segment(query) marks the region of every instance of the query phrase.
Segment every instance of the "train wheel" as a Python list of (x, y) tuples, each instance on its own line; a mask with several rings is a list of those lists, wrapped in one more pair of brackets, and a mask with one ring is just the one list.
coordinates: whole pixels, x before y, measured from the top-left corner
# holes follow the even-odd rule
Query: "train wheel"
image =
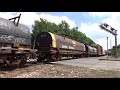
[(26, 57), (21, 57), (20, 61), (21, 59), (21, 62), (19, 64), (19, 66), (24, 66), (27, 62), (27, 57), (25, 56)]
[(77, 57), (76, 55), (75, 59), (79, 58)]
[(50, 62), (58, 61), (56, 59), (56, 56), (55, 55), (51, 55), (49, 59)]
[(57, 61), (61, 60), (62, 58), (61, 54), (60, 56), (59, 54), (56, 58)]
[(25, 65), (27, 61), (25, 60), (21, 60), (21, 63), (20, 61), (19, 66), (24, 66)]
[(43, 57), (38, 57), (37, 62), (41, 62), (45, 59)]

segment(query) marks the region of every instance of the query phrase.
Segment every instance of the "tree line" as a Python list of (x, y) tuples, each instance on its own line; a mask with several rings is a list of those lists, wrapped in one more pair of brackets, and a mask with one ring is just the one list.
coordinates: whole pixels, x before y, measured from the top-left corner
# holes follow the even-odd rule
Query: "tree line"
[(115, 56), (115, 52), (117, 52), (117, 56), (120, 57), (120, 43), (117, 47), (117, 51), (114, 45), (112, 49), (109, 49), (109, 51), (110, 51), (112, 56)]
[(66, 37), (77, 41), (83, 43), (87, 45), (92, 45), (90, 44), (96, 43), (84, 34), (78, 30), (78, 27), (75, 27), (71, 29), (70, 28), (69, 24), (65, 21), (60, 21), (62, 22), (58, 24), (58, 25), (54, 23), (50, 22), (49, 22), (45, 19), (40, 18), (40, 21), (36, 20), (35, 21), (33, 26), (32, 24), (32, 36), (31, 40), (32, 46), (37, 35), (41, 32), (46, 32), (44, 31), (54, 33), (61, 36), (65, 36)]

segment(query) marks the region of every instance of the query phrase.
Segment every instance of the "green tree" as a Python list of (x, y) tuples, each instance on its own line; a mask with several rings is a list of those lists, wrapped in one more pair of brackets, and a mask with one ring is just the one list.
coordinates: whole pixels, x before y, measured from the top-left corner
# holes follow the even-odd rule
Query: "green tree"
[(36, 20), (34, 23), (34, 25), (32, 25), (33, 30), (31, 31), (33, 32), (32, 35), (32, 39), (31, 40), (33, 45), (36, 38), (36, 36), (41, 32), (45, 32), (43, 31), (50, 32), (51, 32), (61, 36), (64, 36), (77, 41), (85, 44), (90, 45), (94, 43), (91, 39), (84, 34), (78, 30), (78, 27), (75, 27), (71, 29), (70, 28), (69, 24), (65, 21), (60, 21), (62, 22), (58, 24), (58, 25), (54, 23), (50, 22), (47, 21), (47, 20), (40, 18), (40, 21)]

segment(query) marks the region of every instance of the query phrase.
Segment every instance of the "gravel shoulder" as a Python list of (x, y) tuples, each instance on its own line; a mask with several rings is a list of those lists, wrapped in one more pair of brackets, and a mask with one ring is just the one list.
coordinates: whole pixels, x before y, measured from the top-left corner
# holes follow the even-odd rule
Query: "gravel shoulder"
[(98, 70), (90, 69), (86, 67), (81, 67), (68, 65), (56, 64), (53, 63), (47, 64), (40, 63), (36, 65), (27, 66), (26, 64), (26, 67), (14, 69), (15, 70), (8, 70), (4, 71), (0, 70), (0, 78), (119, 78), (120, 76), (120, 71), (104, 70)]
[[(107, 58), (106, 60), (106, 56), (101, 56), (103, 57), (97, 57), (83, 58), (68, 60), (54, 62), (52, 63), (60, 64), (69, 65), (81, 67), (88, 67), (89, 69), (102, 70), (100, 69), (105, 70), (111, 70), (120, 71), (120, 59), (119, 57), (116, 61), (114, 58)], [(100, 60), (101, 59), (103, 60)]]

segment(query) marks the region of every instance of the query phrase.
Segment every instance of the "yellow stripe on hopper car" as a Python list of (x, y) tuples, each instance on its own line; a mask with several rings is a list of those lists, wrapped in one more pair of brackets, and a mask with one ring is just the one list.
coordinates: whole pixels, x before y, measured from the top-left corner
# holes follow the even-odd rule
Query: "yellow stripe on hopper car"
[(18, 50), (30, 50), (30, 48), (18, 48)]
[(72, 40), (73, 46), (76, 46), (76, 42)]
[(19, 45), (18, 50), (30, 50), (32, 48), (30, 47), (20, 46)]
[(56, 48), (56, 39), (54, 34), (50, 32), (48, 33), (51, 35), (52, 39), (52, 47)]

